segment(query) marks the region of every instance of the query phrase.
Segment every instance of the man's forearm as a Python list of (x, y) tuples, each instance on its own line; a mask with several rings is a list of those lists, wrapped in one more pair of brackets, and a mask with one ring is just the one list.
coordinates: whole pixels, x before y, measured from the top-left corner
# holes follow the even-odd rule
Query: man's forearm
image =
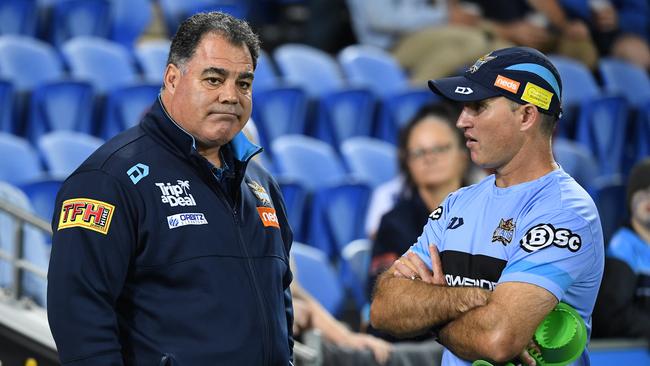
[(501, 355), (493, 345), (500, 343), (501, 339), (495, 339), (497, 326), (501, 314), (493, 312), (488, 307), (484, 306), (470, 311), (447, 324), (440, 330), (438, 338), (439, 342), (458, 356), (465, 359), (473, 361), (474, 360), (487, 358), (493, 361), (502, 362), (511, 359), (506, 355)]
[(486, 305), (474, 308), (444, 326), (439, 333), (439, 341), (459, 357), (471, 360), (486, 358), (498, 362), (504, 362), (510, 360), (520, 354), (530, 341), (536, 328), (557, 303), (557, 299), (550, 292), (535, 285), (516, 282), (507, 282), (499, 285)]
[(437, 327), (459, 317), (462, 314), (474, 308), (485, 304), (489, 296), (489, 292), (480, 288), (435, 286), (421, 281), (394, 277), (391, 272), (387, 271), (379, 277), (371, 308), (371, 322), (374, 327), (402, 337), (411, 336), (424, 333), (433, 327)]

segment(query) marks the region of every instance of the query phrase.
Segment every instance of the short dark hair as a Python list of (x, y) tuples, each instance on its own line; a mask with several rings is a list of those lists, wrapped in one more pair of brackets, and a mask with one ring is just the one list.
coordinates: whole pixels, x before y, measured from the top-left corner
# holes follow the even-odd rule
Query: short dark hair
[(632, 198), (636, 192), (650, 188), (650, 157), (646, 157), (646, 158), (635, 163), (629, 174), (626, 191), (626, 202), (628, 210), (630, 214), (630, 220), (632, 217)]
[[(536, 107), (540, 113), (541, 118), (540, 125), (541, 131), (547, 136), (552, 136), (556, 126), (558, 120), (557, 116), (542, 112), (539, 107)], [(511, 110), (514, 111), (519, 108), (522, 104), (512, 100), (508, 100), (511, 106)]]
[(173, 64), (180, 68), (194, 55), (197, 46), (205, 34), (210, 33), (216, 33), (222, 36), (232, 44), (238, 46), (245, 45), (248, 49), (251, 55), (254, 70), (255, 69), (260, 49), (260, 41), (258, 35), (254, 33), (250, 26), (246, 21), (238, 19), (228, 14), (214, 11), (216, 12), (198, 13), (193, 15), (182, 22), (172, 40), (169, 54), (167, 64)]
[[(432, 117), (438, 118), (449, 126), (459, 148), (466, 151), (465, 139), (462, 131), (456, 127), (456, 122), (461, 112), (462, 108), (461, 104), (445, 101), (427, 104), (421, 107), (400, 131), (398, 139), (398, 163), (400, 171), (403, 175), (405, 180), (405, 190), (415, 190), (415, 183), (408, 166), (408, 142), (412, 133), (413, 129), (427, 118)], [(468, 179), (464, 175), (462, 185), (466, 185)]]

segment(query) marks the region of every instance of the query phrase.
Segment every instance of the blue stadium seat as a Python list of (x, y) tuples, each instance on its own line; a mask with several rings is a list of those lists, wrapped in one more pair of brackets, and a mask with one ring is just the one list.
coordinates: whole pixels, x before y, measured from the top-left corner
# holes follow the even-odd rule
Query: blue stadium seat
[(63, 182), (61, 179), (55, 179), (48, 177), (42, 179), (36, 180), (29, 183), (20, 185), (19, 187), (27, 196), (35, 213), (46, 221), (51, 222), (54, 212), (56, 196)]
[(140, 43), (135, 48), (134, 53), (137, 60), (143, 71), (145, 81), (152, 83), (162, 84), (162, 82), (167, 63), (171, 42), (165, 39), (161, 39), (157, 40), (152, 40)]
[(305, 234), (307, 229), (308, 221), (307, 215), (309, 214), (307, 208), (311, 198), (309, 193), (300, 183), (279, 176), (277, 180), (283, 196), (287, 213), (289, 223), (292, 229), (294, 240), (303, 242), (307, 239)]
[(314, 136), (328, 143), (333, 147), (338, 148), (343, 140), (355, 137), (372, 136), (374, 129), (374, 118), (377, 101), (373, 94), (364, 89), (358, 89), (348, 88), (337, 92), (328, 94), (320, 98), (320, 102)]
[(266, 90), (272, 88), (280, 86), (280, 81), (273, 64), (271, 59), (268, 55), (264, 50), (260, 50), (255, 71), (255, 75), (253, 85), (253, 90), (256, 91)]
[(634, 148), (632, 151), (632, 156), (630, 157), (626, 171), (629, 170), (634, 163), (639, 161), (646, 157), (650, 156), (650, 102), (648, 102), (638, 111), (632, 132), (627, 136), (630, 136), (634, 143)]
[[(23, 254), (22, 258), (31, 264), (46, 272), (49, 264), (49, 249), (45, 241), (44, 235), (35, 228), (25, 224), (23, 227)], [(15, 252), (17, 221), (8, 214), (0, 211), (0, 248), (12, 256)], [(24, 296), (31, 298), (38, 304), (42, 306), (46, 306), (46, 280), (32, 273), (26, 272), (24, 274), (22, 283), (24, 292)], [(5, 182), (0, 182), (0, 200), (10, 203), (30, 212), (32, 212), (32, 208), (28, 199), (25, 194), (16, 187)], [(0, 287), (9, 287), (13, 285), (13, 277), (12, 268), (7, 260), (0, 259)]]
[(367, 284), (372, 252), (372, 241), (369, 239), (357, 239), (347, 244), (343, 249), (341, 255), (341, 260), (340, 273), (342, 282), (346, 288), (350, 289), (353, 296), (359, 309), (361, 309), (370, 302), (367, 296)]
[(309, 226), (308, 243), (322, 250), (332, 259), (339, 258), (345, 245), (356, 239), (365, 238), (364, 226), (367, 208), (372, 190), (368, 185), (361, 183), (343, 183), (333, 186), (321, 188), (314, 192)]
[(356, 137), (345, 140), (342, 144), (341, 149), (342, 155), (348, 167), (354, 176), (360, 180), (374, 187), (375, 187), (393, 178), (397, 175), (397, 152), (395, 146), (382, 140), (366, 137)]
[(287, 178), (295, 180), (310, 190), (340, 184), (347, 180), (347, 175), (342, 163), (331, 146), (319, 140), (305, 136), (299, 135), (288, 135), (276, 138), (271, 145), (275, 163), (279, 173)]
[(70, 39), (77, 37), (83, 37), (88, 36), (104, 38), (108, 38), (110, 31), (111, 9), (109, 1), (105, 0), (67, 0), (52, 3), (52, 15), (50, 18), (50, 30), (49, 34), (51, 43), (58, 47)]
[(45, 133), (58, 130), (68, 130), (81, 132), (89, 134), (94, 133), (93, 118), (94, 95), (92, 86), (87, 82), (69, 81), (50, 82), (36, 87), (31, 96), (27, 123), (25, 131), (28, 139), (34, 144)]
[(291, 256), (295, 263), (296, 268), (294, 270), (296, 278), (302, 287), (311, 295), (330, 313), (336, 316), (340, 313), (344, 300), (344, 291), (333, 268), (331, 266), (326, 255), (318, 249), (298, 242), (293, 242), (291, 250)]
[(69, 131), (55, 131), (42, 136), (38, 139), (37, 146), (39, 151), (51, 176), (57, 179), (61, 179), (65, 178), (69, 175), (93, 152), (103, 143), (103, 140), (97, 138), (86, 134)]
[(396, 143), (398, 130), (412, 117), (421, 106), (437, 99), (431, 91), (425, 88), (414, 88), (410, 86), (406, 73), (392, 56), (380, 48), (364, 45), (351, 45), (340, 51), (338, 55), (339, 62), (350, 85), (362, 88), (368, 88), (381, 99), (381, 106), (377, 120), (376, 130), (374, 135), (392, 143)]
[(15, 185), (22, 184), (38, 179), (43, 176), (43, 172), (37, 151), (24, 139), (8, 133), (0, 133), (0, 154), (3, 158), (0, 161), (0, 181), (4, 181)]
[(562, 102), (563, 108), (569, 105), (578, 105), (584, 101), (601, 96), (601, 91), (594, 77), (588, 68), (583, 64), (573, 59), (555, 55), (550, 57), (553, 64), (559, 72), (562, 82)]
[(34, 36), (36, 32), (37, 20), (37, 5), (35, 0), (0, 0), (0, 35), (11, 34), (19, 34), (29, 36)]
[(301, 134), (305, 133), (305, 128), (307, 108), (307, 96), (301, 88), (291, 87), (279, 87), (258, 91), (253, 90), (253, 117), (257, 124), (260, 135), (260, 144), (265, 147), (269, 147), (274, 140), (279, 137), (290, 134)]
[(375, 98), (369, 90), (364, 88), (352, 88), (348, 86), (335, 59), (325, 52), (310, 46), (298, 44), (286, 44), (277, 48), (273, 55), (285, 81), (292, 85), (297, 85), (307, 91), (307, 94), (318, 102), (316, 122), (313, 126), (307, 126), (307, 130), (316, 137), (329, 143), (336, 148), (344, 139), (355, 136), (370, 136), (372, 132), (375, 103)]
[(343, 76), (335, 59), (323, 51), (308, 45), (298, 44), (285, 44), (276, 48), (273, 55), (282, 76), (284, 80), (290, 84), (299, 86), (305, 90), (310, 97), (318, 97), (325, 94), (342, 89), (346, 85)]
[(611, 238), (616, 230), (627, 221), (628, 215), (626, 204), (626, 187), (620, 175), (612, 175), (597, 180), (594, 184), (592, 196), (599, 212), (603, 232), (604, 242), (609, 243)]
[(12, 133), (16, 133), (16, 126), (14, 118), (14, 90), (13, 85), (10, 81), (6, 80), (0, 80), (0, 132)]
[(43, 83), (60, 79), (64, 76), (63, 65), (54, 48), (48, 44), (30, 37), (22, 36), (8, 36), (0, 36), (0, 77), (12, 82), (16, 90), (21, 92), (30, 90)]
[(136, 83), (140, 81), (132, 57), (125, 47), (117, 43), (108, 40), (95, 37), (78, 37), (68, 41), (62, 46), (62, 50), (70, 66), (72, 75), (80, 80), (89, 81), (94, 87), (97, 93), (103, 94), (114, 88), (128, 86)]
[(570, 175), (588, 192), (592, 192), (592, 186), (599, 174), (599, 166), (590, 150), (584, 146), (574, 141), (564, 138), (558, 137), (553, 139), (553, 153), (556, 161), (560, 164), (564, 171)]
[(136, 41), (148, 27), (152, 19), (152, 4), (151, 0), (110, 0), (111, 8), (111, 27), (110, 38), (114, 41), (121, 44), (127, 48), (132, 49)]
[(391, 55), (385, 51), (379, 48), (365, 45), (350, 45), (341, 50), (338, 55), (339, 62), (349, 83), (356, 86), (368, 88), (381, 97), (386, 97), (395, 95), (401, 93), (410, 89), (407, 76), (403, 69)]
[(565, 57), (556, 55), (549, 57), (556, 67), (561, 77), (562, 83), (562, 109), (563, 111), (561, 120), (558, 124), (558, 135), (563, 137), (572, 138), (575, 136), (576, 120), (579, 113), (579, 108), (582, 103), (600, 96), (602, 92), (590, 70), (583, 64), (575, 60)]
[(587, 147), (595, 157), (599, 164), (600, 175), (620, 174), (622, 172), (623, 154), (628, 123), (628, 113), (627, 104), (622, 97), (601, 97), (583, 103), (581, 107), (577, 125), (576, 141)]
[(120, 132), (138, 124), (141, 118), (149, 109), (156, 99), (160, 90), (160, 85), (145, 84), (115, 89), (107, 95), (104, 112), (104, 118), (99, 135), (102, 139), (107, 140), (114, 136)]
[(238, 18), (245, 18), (251, 5), (248, 0), (185, 0), (181, 1), (175, 0), (159, 0), (159, 2), (168, 31), (170, 35), (175, 33), (181, 22), (189, 16), (196, 13), (214, 10), (218, 10), (232, 15)]
[(644, 70), (637, 66), (622, 60), (608, 58), (604, 58), (599, 61), (599, 69), (602, 77), (604, 90), (610, 94), (623, 96), (634, 108), (639, 108), (650, 101), (650, 78)]

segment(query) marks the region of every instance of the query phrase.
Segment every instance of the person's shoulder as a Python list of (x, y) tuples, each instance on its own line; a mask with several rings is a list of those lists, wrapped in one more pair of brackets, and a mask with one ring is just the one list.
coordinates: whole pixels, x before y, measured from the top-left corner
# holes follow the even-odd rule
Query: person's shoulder
[(268, 169), (258, 162), (253, 158), (247, 163), (246, 172), (246, 176), (251, 179), (255, 179), (260, 180), (267, 182), (271, 182), (277, 185), (277, 182), (273, 176)]
[(643, 251), (650, 251), (650, 247), (645, 243), (641, 239), (633, 230), (627, 227), (622, 227), (615, 232), (607, 248), (607, 256), (610, 257), (616, 258), (625, 262), (636, 272), (637, 268), (637, 258), (643, 258)]
[(92, 153), (71, 175), (68, 179), (73, 178), (77, 175), (85, 175), (95, 173), (112, 176), (123, 176), (128, 178), (130, 168), (144, 170), (144, 165), (140, 161), (151, 160), (149, 159), (143, 159), (143, 154), (154, 155), (158, 155), (157, 150), (161, 148), (151, 139), (147, 137), (146, 133), (137, 125), (117, 135), (109, 140)]
[(546, 176), (536, 181), (533, 187), (532, 203), (536, 206), (541, 207), (547, 211), (561, 211), (571, 215), (584, 218), (592, 221), (597, 211), (594, 201), (584, 188), (577, 183), (572, 177), (561, 169), (557, 169)]
[(462, 187), (455, 191), (450, 193), (447, 198), (448, 203), (451, 204), (459, 200), (465, 200), (472, 201), (481, 196), (485, 194), (485, 192), (490, 190), (494, 185), (495, 179), (494, 175), (489, 175), (480, 180), (480, 181), (470, 185)]

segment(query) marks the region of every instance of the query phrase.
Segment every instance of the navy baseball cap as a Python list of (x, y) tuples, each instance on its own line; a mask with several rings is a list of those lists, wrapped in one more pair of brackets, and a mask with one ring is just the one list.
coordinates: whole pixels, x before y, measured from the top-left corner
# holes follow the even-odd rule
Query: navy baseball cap
[(512, 47), (494, 51), (480, 58), (460, 76), (443, 78), (429, 81), (428, 85), (433, 92), (451, 100), (461, 102), (467, 102), (478, 101), (493, 97), (502, 96), (521, 104), (532, 103), (543, 113), (553, 115), (559, 118), (561, 114), (561, 93), (562, 85), (558, 71), (544, 54), (532, 48), (524, 47)]

